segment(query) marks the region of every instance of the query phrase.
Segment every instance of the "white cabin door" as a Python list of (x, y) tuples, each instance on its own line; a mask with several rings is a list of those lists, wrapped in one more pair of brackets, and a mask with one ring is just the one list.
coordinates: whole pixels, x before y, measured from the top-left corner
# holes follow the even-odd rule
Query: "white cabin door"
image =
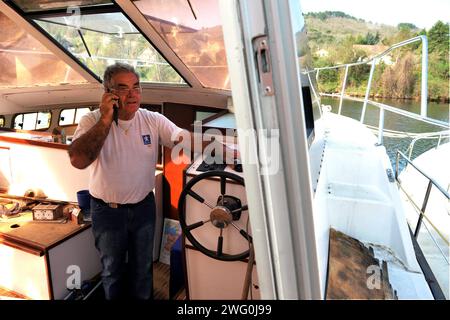
[(299, 1), (291, 0), (254, 0), (250, 1), (222, 0), (221, 4), (222, 18), (234, 107), (238, 129), (239, 146), (242, 157), (245, 180), (261, 295), (262, 299), (323, 299), (320, 283), (317, 250), (315, 239), (312, 203), (312, 192), (308, 153), (308, 140), (313, 130), (306, 125), (308, 116), (304, 111), (300, 74), (302, 58), (301, 36), (305, 34), (304, 23)]

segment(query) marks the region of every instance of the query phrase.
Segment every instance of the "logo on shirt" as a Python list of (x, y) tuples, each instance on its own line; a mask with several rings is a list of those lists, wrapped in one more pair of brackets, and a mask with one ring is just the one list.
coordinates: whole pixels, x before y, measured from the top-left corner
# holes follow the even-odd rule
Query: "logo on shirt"
[(142, 135), (142, 137), (144, 145), (149, 145), (151, 144), (151, 140), (150, 135)]

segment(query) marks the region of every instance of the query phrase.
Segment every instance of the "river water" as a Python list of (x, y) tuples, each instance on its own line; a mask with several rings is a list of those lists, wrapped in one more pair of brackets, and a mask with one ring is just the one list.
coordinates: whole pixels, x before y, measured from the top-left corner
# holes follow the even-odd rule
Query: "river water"
[[(422, 122), (387, 111), (385, 113), (385, 129), (405, 132), (418, 133), (444, 131), (444, 128)], [(397, 149), (408, 155), (407, 150), (413, 138), (396, 138), (384, 136), (384, 146), (385, 146), (393, 167), (395, 169), (396, 155)], [(413, 113), (420, 114), (420, 101), (389, 99), (379, 99), (374, 101), (402, 109)], [(449, 104), (442, 103), (428, 102), (428, 117), (449, 123)], [(344, 100), (342, 111), (343, 115), (359, 120), (361, 115), (363, 103), (349, 100)], [(425, 139), (419, 141), (415, 144), (411, 158), (413, 159), (424, 152), (436, 146), (439, 139)], [(378, 127), (379, 115), (379, 108), (368, 104), (364, 123)], [(332, 112), (337, 113), (339, 106), (339, 98), (321, 97), (321, 104), (332, 105)], [(400, 161), (399, 167), (400, 171), (405, 167), (405, 161)], [(448, 142), (448, 139), (443, 139), (441, 143)]]

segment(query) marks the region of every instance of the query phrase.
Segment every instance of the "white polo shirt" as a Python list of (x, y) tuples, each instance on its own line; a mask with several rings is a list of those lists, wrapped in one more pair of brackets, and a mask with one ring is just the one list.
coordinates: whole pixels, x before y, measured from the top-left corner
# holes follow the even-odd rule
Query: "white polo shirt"
[[(131, 121), (118, 120), (118, 126), (113, 121), (108, 135), (98, 157), (89, 167), (90, 173), (89, 190), (91, 195), (104, 201), (124, 204), (129, 203), (136, 203), (144, 199), (149, 192), (155, 188), (155, 172), (159, 143), (169, 147), (173, 147), (171, 136), (175, 136), (183, 130), (161, 114), (143, 109), (139, 109)], [(73, 141), (91, 129), (100, 119), (100, 109), (84, 115), (81, 119), (73, 137)]]

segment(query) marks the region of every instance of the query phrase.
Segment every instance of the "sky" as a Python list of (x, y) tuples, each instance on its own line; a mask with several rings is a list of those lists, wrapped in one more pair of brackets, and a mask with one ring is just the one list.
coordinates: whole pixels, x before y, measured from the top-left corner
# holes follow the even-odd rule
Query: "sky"
[(420, 28), (424, 28), (428, 30), (439, 20), (446, 22), (450, 22), (450, 0), (357, 0), (300, 0), (303, 13), (325, 11), (342, 11), (352, 16), (376, 23), (381, 23), (396, 26), (401, 22), (412, 23)]

